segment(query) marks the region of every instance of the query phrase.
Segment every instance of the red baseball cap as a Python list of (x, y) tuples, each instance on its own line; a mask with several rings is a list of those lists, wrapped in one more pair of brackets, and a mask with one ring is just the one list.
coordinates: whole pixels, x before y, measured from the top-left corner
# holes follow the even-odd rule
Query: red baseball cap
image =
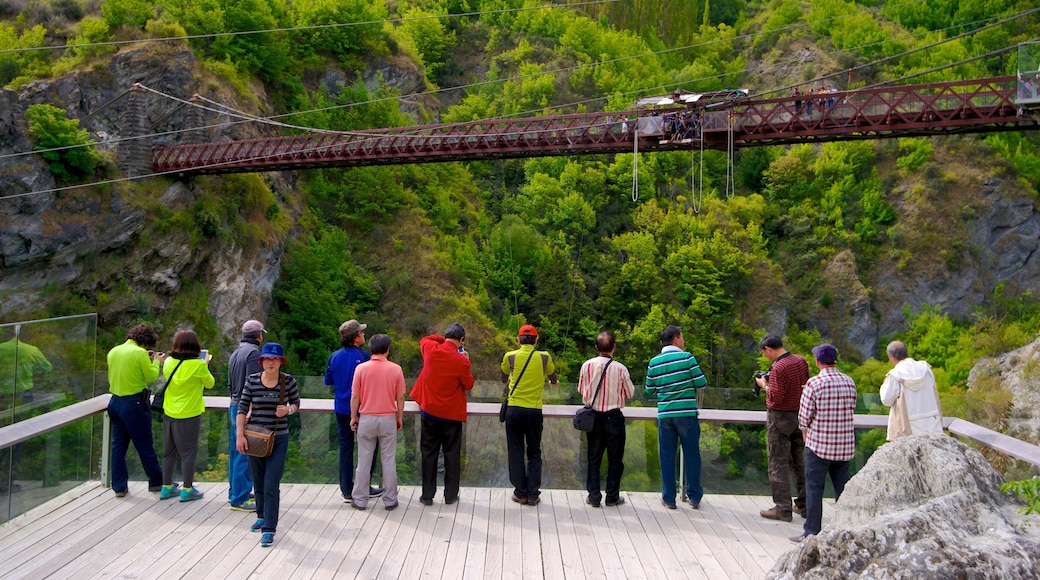
[(533, 336), (537, 337), (538, 333), (536, 329), (533, 325), (524, 325), (519, 328), (518, 336)]

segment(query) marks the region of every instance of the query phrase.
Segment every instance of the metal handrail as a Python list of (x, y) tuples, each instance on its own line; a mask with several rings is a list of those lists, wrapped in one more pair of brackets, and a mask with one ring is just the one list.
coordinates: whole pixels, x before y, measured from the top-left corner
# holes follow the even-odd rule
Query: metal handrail
[[(77, 403), (0, 428), (0, 450), (27, 440), (105, 411), (111, 394), (103, 394), (88, 400)], [(1031, 464), (1040, 467), (1040, 447), (958, 418), (944, 418), (944, 427), (950, 432)], [(766, 424), (766, 411), (702, 409), (699, 414), (701, 422), (740, 424)], [(888, 415), (868, 415), (858, 414), (853, 417), (856, 429), (886, 428), (888, 423)], [(334, 399), (301, 399), (301, 412), (329, 413), (334, 412)], [(543, 416), (550, 418), (571, 418), (580, 405), (544, 405)], [(657, 407), (626, 407), (623, 411), (626, 418), (636, 420), (657, 420)], [(497, 416), (500, 407), (499, 403), (467, 403), (467, 411), (470, 416)], [(203, 398), (207, 409), (228, 410), (230, 397), (208, 396)], [(414, 401), (406, 401), (405, 414), (418, 414), (420, 410)], [(108, 444), (103, 446), (103, 470), (106, 462)], [(108, 442), (107, 414), (104, 439)]]

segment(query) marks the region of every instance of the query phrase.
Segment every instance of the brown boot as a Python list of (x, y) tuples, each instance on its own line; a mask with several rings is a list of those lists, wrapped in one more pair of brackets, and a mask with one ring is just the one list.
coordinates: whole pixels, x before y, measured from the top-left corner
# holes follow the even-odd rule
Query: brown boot
[(790, 513), (785, 514), (781, 512), (779, 507), (775, 506), (767, 510), (761, 510), (760, 513), (761, 517), (768, 519), (777, 520), (788, 522), (792, 522), (792, 514)]

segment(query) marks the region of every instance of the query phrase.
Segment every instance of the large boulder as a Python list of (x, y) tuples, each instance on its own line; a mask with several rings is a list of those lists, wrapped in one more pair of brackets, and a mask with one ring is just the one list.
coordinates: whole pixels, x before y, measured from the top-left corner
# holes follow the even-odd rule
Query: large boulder
[(903, 438), (882, 446), (849, 482), (836, 505), (837, 511), (830, 526), (821, 534), (807, 538), (779, 559), (768, 578), (1040, 578), (1040, 535), (1035, 521), (1028, 526), (1019, 511), (1020, 503), (1000, 491), (1001, 477), (977, 451), (952, 438), (940, 434)]

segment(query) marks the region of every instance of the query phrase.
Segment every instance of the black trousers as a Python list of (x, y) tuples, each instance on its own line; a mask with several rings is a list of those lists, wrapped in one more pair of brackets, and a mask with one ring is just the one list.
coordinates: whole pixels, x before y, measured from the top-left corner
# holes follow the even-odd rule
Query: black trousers
[[(508, 406), (505, 423), (510, 483), (514, 486), (514, 494), (521, 499), (535, 499), (540, 495), (542, 469), (541, 442), (543, 427), (543, 415), (541, 409), (536, 409)], [(526, 450), (526, 465), (524, 460)]]
[(436, 492), (438, 459), (440, 452), (444, 453), (444, 501), (451, 501), (459, 497), (461, 470), (461, 448), (463, 428), (463, 422), (452, 420), (437, 420), (423, 416), (421, 420), (421, 438), (420, 442), (422, 479), (422, 500), (432, 500)]
[(588, 445), (587, 480), (586, 486), (590, 500), (597, 504), (603, 499), (600, 488), (600, 467), (605, 451), (607, 456), (606, 501), (613, 503), (619, 498), (621, 478), (624, 470), (623, 457), (626, 440), (625, 419), (620, 408), (605, 412), (596, 412), (593, 430), (587, 433)]

